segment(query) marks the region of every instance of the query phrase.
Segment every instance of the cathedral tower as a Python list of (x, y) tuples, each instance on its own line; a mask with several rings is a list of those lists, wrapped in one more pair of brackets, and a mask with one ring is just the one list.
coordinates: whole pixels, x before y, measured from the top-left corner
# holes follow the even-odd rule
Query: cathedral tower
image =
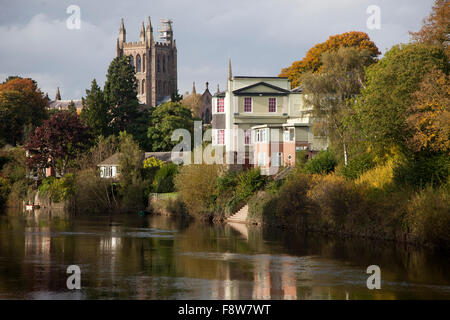
[(172, 20), (161, 20), (161, 28), (158, 30), (160, 35), (159, 41), (155, 41), (150, 17), (148, 17), (147, 26), (143, 22), (141, 28), (138, 42), (126, 42), (126, 30), (122, 19), (116, 46), (116, 56), (126, 55), (131, 57), (132, 65), (134, 66), (138, 83), (138, 98), (141, 103), (150, 106), (155, 106), (170, 99), (171, 95), (177, 92), (177, 56), (176, 41), (173, 39)]

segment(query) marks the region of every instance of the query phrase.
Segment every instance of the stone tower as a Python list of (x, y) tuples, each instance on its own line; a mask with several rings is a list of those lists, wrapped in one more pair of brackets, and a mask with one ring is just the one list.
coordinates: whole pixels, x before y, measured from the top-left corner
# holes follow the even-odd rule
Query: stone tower
[(176, 41), (173, 39), (172, 20), (161, 20), (161, 27), (158, 31), (160, 35), (159, 41), (155, 41), (153, 35), (153, 30), (150, 17), (148, 17), (147, 26), (142, 23), (138, 42), (126, 42), (126, 32), (123, 20), (121, 22), (116, 48), (116, 56), (122, 56), (124, 55), (131, 56), (131, 60), (136, 72), (136, 76), (138, 83), (138, 98), (140, 102), (149, 106), (156, 106), (163, 102), (169, 100), (172, 94), (177, 92), (177, 54)]

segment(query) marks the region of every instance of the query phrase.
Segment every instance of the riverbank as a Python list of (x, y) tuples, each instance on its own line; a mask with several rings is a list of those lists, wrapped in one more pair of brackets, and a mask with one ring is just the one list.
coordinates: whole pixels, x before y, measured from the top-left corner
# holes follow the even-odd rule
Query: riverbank
[[(297, 170), (284, 181), (275, 181), (270, 178), (258, 176), (255, 170), (238, 173), (228, 172), (219, 167), (207, 167), (191, 165), (183, 167), (176, 179), (180, 197), (190, 215), (197, 219), (223, 221), (242, 207), (242, 201), (248, 204), (247, 223), (279, 227), (291, 230), (316, 232), (341, 237), (354, 237), (393, 241), (424, 246), (440, 250), (448, 250), (450, 246), (449, 182), (436, 188), (428, 187), (418, 190), (398, 187), (392, 180), (393, 170), (391, 165), (375, 168), (366, 172), (357, 179), (350, 180), (333, 173), (326, 175), (310, 174)], [(196, 172), (202, 172), (202, 176), (196, 176)]]

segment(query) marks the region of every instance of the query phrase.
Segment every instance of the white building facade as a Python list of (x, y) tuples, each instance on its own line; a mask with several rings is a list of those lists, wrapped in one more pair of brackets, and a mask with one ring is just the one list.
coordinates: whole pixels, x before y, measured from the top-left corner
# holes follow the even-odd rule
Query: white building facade
[(265, 168), (277, 163), (284, 166), (295, 164), (296, 153), (300, 151), (306, 152), (308, 156), (312, 156), (318, 152), (328, 148), (328, 138), (315, 136), (312, 130), (313, 121), (311, 108), (306, 106), (302, 92), (300, 88), (290, 89), (290, 82), (287, 78), (279, 77), (267, 77), (231, 76), (231, 62), (228, 63), (227, 91), (215, 93), (212, 100), (212, 146), (223, 146), (227, 159), (227, 163), (233, 162), (250, 166), (257, 166)]

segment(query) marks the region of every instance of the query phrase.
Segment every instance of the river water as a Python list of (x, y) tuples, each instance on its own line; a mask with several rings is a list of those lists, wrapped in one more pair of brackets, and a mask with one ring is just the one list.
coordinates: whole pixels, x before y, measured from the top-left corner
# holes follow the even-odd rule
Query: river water
[[(450, 260), (448, 255), (431, 253), (425, 250), (387, 242), (377, 242), (359, 239), (343, 240), (282, 230), (240, 225), (210, 224), (157, 216), (141, 216), (135, 215), (69, 216), (63, 213), (20, 213), (11, 211), (0, 216), (0, 299), (7, 299), (450, 299)], [(369, 265), (378, 265), (381, 270), (381, 290), (368, 290), (366, 283), (369, 274), (365, 272)], [(81, 269), (81, 290), (67, 290), (67, 267), (75, 264)]]

